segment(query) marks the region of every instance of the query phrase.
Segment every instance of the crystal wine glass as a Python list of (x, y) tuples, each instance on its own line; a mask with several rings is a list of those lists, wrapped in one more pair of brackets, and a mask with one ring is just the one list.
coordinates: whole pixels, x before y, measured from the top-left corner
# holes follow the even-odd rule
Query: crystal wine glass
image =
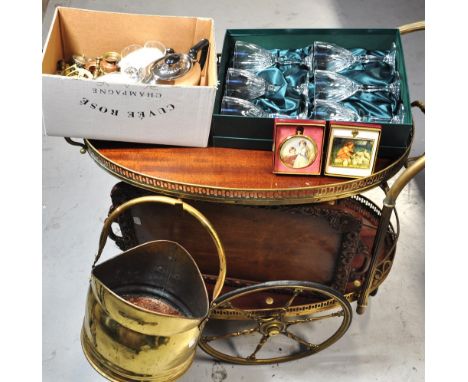
[(359, 122), (384, 123), (404, 123), (404, 108), (403, 104), (400, 104), (396, 114), (389, 118), (376, 117), (372, 116), (366, 116), (362, 117), (355, 111), (346, 107), (338, 102), (316, 99), (314, 102), (314, 108), (312, 112), (312, 118), (322, 120), (344, 121)]
[(397, 74), (395, 81), (387, 85), (382, 86), (374, 85), (364, 85), (357, 83), (357, 82), (335, 72), (319, 70), (314, 70), (314, 99), (323, 99), (338, 102), (346, 99), (352, 96), (358, 92), (387, 92), (393, 95), (397, 99), (399, 99), (400, 93), (400, 81)]
[(263, 96), (269, 96), (274, 94), (279, 90), (281, 86), (274, 85), (269, 83), (263, 78), (256, 75), (246, 70), (229, 68), (226, 77), (226, 95), (246, 99), (254, 99)]
[(377, 123), (385, 123), (396, 124), (400, 124), (404, 123), (405, 111), (405, 109), (403, 103), (400, 103), (397, 110), (396, 114), (389, 118), (376, 117), (372, 116), (367, 116), (362, 118), (362, 121), (366, 122)]
[(136, 82), (139, 79), (138, 68), (134, 66), (131, 58), (133, 53), (144, 48), (140, 45), (136, 44), (131, 45), (127, 46), (121, 51), (121, 59), (118, 65), (120, 66), (121, 72), (127, 75), (131, 80)]
[(359, 63), (364, 64), (374, 62), (383, 62), (389, 65), (393, 70), (395, 69), (396, 53), (396, 45), (393, 43), (390, 51), (385, 56), (365, 55), (353, 55), (352, 52), (347, 49), (331, 43), (316, 41), (313, 45), (313, 68), (317, 70), (326, 70), (335, 72), (339, 72), (349, 67), (354, 64)]
[[(226, 95), (246, 99), (254, 99), (262, 96), (269, 97), (274, 96), (284, 86), (272, 84), (263, 78), (252, 73), (246, 70), (229, 68), (227, 72), (225, 84)], [(300, 94), (304, 94), (308, 89), (307, 84), (303, 84), (295, 87), (289, 87), (290, 90), (294, 90)]]
[(276, 113), (269, 113), (265, 111), (251, 102), (243, 99), (228, 96), (224, 96), (221, 103), (221, 114), (230, 115), (234, 115), (247, 117), (270, 118), (307, 118), (303, 113), (295, 117), (284, 114)]
[(142, 80), (145, 76), (145, 70), (148, 65), (165, 55), (166, 47), (158, 41), (148, 41), (142, 46), (135, 44), (126, 47), (122, 50), (119, 65), (121, 69), (121, 72), (127, 74), (131, 80), (137, 82)]
[(312, 114), (312, 118), (322, 120), (345, 121), (351, 121), (355, 122), (360, 121), (360, 116), (355, 111), (344, 106), (336, 102), (319, 99), (314, 99), (314, 108)]
[(156, 60), (157, 59), (163, 57), (165, 54), (166, 49), (165, 45), (160, 42), (161, 41), (152, 40), (150, 41), (145, 42), (144, 47), (145, 48), (151, 51), (152, 55), (157, 56)]
[(241, 41), (236, 41), (234, 50), (233, 63), (234, 68), (246, 70), (255, 73), (262, 70), (277, 64), (287, 65), (292, 64), (303, 64), (310, 68), (312, 63), (312, 54), (300, 61), (296, 60), (291, 60), (286, 57), (281, 57), (258, 45)]

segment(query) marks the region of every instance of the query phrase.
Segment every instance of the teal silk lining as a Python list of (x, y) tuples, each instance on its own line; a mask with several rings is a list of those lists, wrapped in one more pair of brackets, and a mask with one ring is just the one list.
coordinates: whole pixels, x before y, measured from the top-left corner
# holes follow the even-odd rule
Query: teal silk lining
[[(275, 94), (254, 99), (253, 103), (270, 113), (284, 114), (293, 117), (306, 113), (309, 118), (312, 116), (313, 106), (314, 87), (313, 78), (309, 78), (309, 71), (307, 66), (300, 64), (291, 64), (286, 62), (303, 62), (310, 53), (311, 47), (291, 50), (270, 50), (279, 57), (279, 62), (285, 62), (285, 64), (279, 64), (275, 67), (271, 67), (258, 72), (257, 75), (262, 77), (269, 83), (279, 86), (278, 90)], [(362, 117), (367, 116), (385, 119), (389, 119), (396, 114), (399, 103), (389, 92), (359, 92), (340, 103), (344, 106), (353, 110)], [(396, 77), (389, 65), (383, 62), (374, 62), (365, 64), (358, 63), (339, 73), (364, 85), (373, 85), (384, 86), (393, 82)], [(383, 56), (389, 52), (372, 50), (359, 49), (351, 49), (352, 55), (366, 55)]]

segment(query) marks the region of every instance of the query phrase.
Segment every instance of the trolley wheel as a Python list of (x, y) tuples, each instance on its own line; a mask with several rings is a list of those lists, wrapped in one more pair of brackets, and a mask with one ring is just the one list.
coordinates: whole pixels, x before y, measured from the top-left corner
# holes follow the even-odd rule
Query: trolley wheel
[(210, 318), (206, 324), (199, 342), (200, 347), (211, 356), (226, 362), (241, 364), (269, 364), (289, 361), (315, 354), (331, 345), (344, 335), (352, 320), (352, 312), (350, 304), (342, 294), (331, 288), (317, 283), (287, 280), (289, 281), (271, 281), (234, 290), (221, 296), (214, 302)]

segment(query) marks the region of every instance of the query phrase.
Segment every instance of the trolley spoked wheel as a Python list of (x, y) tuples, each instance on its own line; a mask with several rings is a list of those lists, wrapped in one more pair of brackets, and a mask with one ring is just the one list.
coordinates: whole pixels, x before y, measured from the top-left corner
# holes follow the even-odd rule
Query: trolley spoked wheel
[(315, 354), (331, 345), (344, 335), (351, 322), (352, 312), (350, 304), (342, 294), (331, 288), (317, 283), (298, 281), (271, 281), (234, 290), (219, 297), (215, 302), (209, 319), (203, 331), (199, 344), (202, 349), (212, 356), (224, 361), (239, 364), (269, 364), (289, 361)]

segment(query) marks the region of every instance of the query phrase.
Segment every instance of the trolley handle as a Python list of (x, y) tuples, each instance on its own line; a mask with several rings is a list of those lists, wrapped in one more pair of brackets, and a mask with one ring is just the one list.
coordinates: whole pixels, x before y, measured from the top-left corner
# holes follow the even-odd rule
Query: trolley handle
[[(411, 106), (419, 108), (424, 115), (425, 113), (425, 106), (424, 102), (418, 100), (411, 102)], [(411, 157), (407, 158), (405, 165), (406, 168), (412, 163), (425, 154), (423, 153), (424, 154), (415, 157)]]
[(419, 21), (403, 25), (398, 28), (400, 32), (401, 35), (414, 32), (416, 31), (425, 30), (425, 21), (423, 20), (421, 21)]
[(69, 144), (73, 146), (76, 146), (81, 147), (80, 152), (81, 154), (85, 154), (87, 151), (87, 147), (85, 143), (78, 142), (73, 140), (69, 137), (64, 137), (65, 141)]
[[(424, 153), (418, 157), (409, 159), (407, 167), (401, 175), (397, 178), (393, 184), (389, 189), (386, 194), (384, 201), (384, 205), (390, 207), (395, 207), (396, 200), (402, 190), (409, 182), (412, 179), (420, 172), (425, 168), (425, 155)], [(414, 107), (418, 107), (425, 114), (425, 106), (423, 102), (419, 101), (415, 101), (410, 104)]]
[[(407, 161), (407, 168), (395, 181), (386, 194), (386, 198), (384, 200), (384, 205), (391, 207), (395, 207), (396, 200), (402, 190), (409, 182), (412, 179), (425, 168), (425, 154), (423, 154), (416, 158), (412, 158)], [(400, 26), (399, 29), (401, 35), (402, 35), (422, 30), (425, 30), (425, 21), (419, 21)], [(411, 106), (419, 108), (425, 114), (425, 106), (423, 102), (419, 101), (414, 101)]]

